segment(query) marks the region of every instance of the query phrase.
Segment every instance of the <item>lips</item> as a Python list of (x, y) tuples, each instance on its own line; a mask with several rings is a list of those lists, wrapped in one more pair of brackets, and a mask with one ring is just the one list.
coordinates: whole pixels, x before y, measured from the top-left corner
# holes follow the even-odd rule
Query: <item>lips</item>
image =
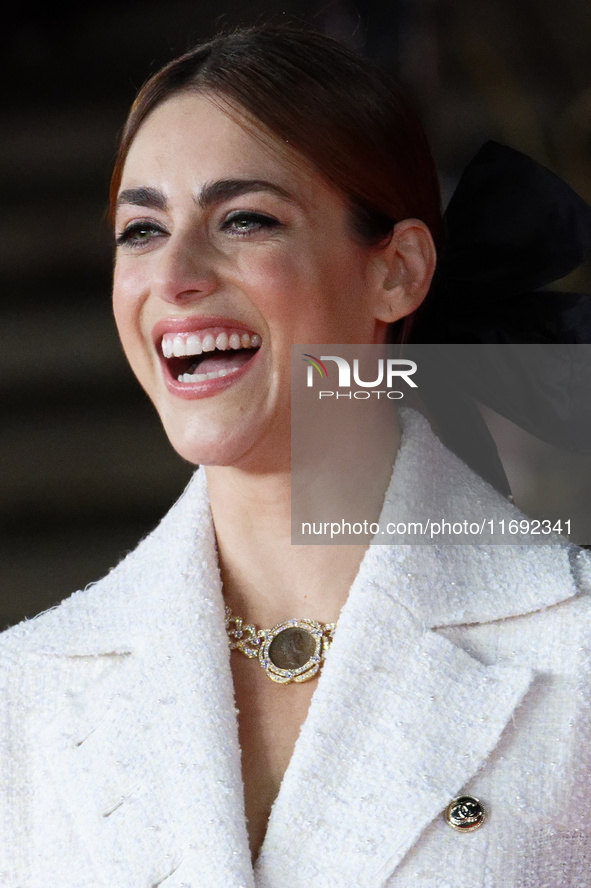
[(169, 390), (182, 397), (204, 397), (222, 390), (237, 381), (247, 370), (262, 344), (260, 335), (245, 328), (240, 324), (211, 318), (191, 322), (175, 320), (159, 324), (154, 332), (155, 342), (164, 370), (165, 380)]

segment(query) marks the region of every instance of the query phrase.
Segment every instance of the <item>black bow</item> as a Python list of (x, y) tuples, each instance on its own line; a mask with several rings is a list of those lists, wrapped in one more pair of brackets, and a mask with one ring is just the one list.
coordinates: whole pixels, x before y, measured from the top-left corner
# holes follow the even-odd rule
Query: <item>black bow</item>
[[(572, 450), (591, 452), (591, 295), (541, 289), (581, 265), (591, 246), (591, 208), (560, 178), (519, 151), (488, 141), (465, 169), (445, 214), (445, 244), (429, 295), (416, 316), (410, 343), (433, 343), (427, 367), (422, 361), (421, 394), (446, 444), (481, 475), (507, 494), (509, 490), (496, 448), (474, 402), (474, 398), (545, 441)], [(462, 351), (462, 386), (453, 383), (459, 378), (458, 351), (444, 347), (450, 343), (471, 345)], [(533, 349), (527, 344), (554, 344), (556, 349)], [(574, 347), (590, 343), (590, 349)]]

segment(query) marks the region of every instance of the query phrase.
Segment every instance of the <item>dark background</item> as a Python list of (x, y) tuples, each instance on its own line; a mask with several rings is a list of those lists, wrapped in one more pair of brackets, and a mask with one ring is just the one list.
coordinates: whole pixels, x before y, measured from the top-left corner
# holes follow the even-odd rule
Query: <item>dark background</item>
[[(184, 487), (192, 469), (171, 451), (155, 413), (134, 380), (122, 357), (110, 311), (111, 243), (105, 216), (107, 186), (119, 129), (139, 85), (161, 65), (221, 27), (271, 21), (309, 21), (324, 32), (344, 36), (395, 73), (419, 106), (433, 145), (446, 197), (464, 165), (486, 139), (493, 138), (524, 151), (556, 171), (591, 203), (591, 4), (586, 0), (363, 0), (356, 2), (229, 2), (120, 2), (114, 4), (13, 6), (12, 24), (3, 26), (0, 167), (2, 210), (0, 222), (0, 318), (1, 322), (0, 387), (3, 403), (0, 442), (0, 494), (2, 522), (0, 628), (37, 613), (107, 572), (157, 521)], [(589, 268), (584, 268), (567, 281), (572, 288), (589, 289)]]

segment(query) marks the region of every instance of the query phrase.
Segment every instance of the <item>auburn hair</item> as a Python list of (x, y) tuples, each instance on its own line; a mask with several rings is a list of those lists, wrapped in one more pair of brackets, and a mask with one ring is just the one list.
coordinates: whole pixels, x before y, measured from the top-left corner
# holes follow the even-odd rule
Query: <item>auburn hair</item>
[(428, 226), (437, 245), (441, 232), (441, 200), (437, 173), (426, 135), (416, 114), (390, 77), (348, 44), (315, 31), (293, 27), (264, 25), (222, 34), (171, 61), (147, 81), (138, 93), (122, 133), (111, 182), (110, 200), (112, 217), (127, 153), (142, 123), (157, 106), (176, 94), (191, 91), (211, 94), (238, 110), (302, 156), (348, 199), (353, 232), (368, 244), (385, 240), (396, 222), (406, 218), (419, 218)]

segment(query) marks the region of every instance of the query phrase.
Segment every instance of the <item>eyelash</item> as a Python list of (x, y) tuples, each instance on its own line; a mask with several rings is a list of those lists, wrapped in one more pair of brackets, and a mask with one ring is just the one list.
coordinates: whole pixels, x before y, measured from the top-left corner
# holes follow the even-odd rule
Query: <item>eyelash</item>
[[(246, 211), (237, 211), (225, 219), (221, 225), (221, 230), (231, 233), (235, 237), (247, 237), (253, 232), (281, 227), (281, 223), (274, 217), (256, 212)], [(115, 239), (116, 246), (127, 246), (131, 248), (140, 248), (154, 237), (165, 235), (166, 231), (153, 223), (138, 221), (132, 223), (121, 232)], [(231, 227), (239, 222), (244, 222), (248, 223), (248, 228), (242, 229)], [(147, 233), (149, 237), (143, 238), (139, 237), (141, 232)]]
[[(122, 246), (127, 246), (131, 248), (139, 248), (145, 244), (155, 236), (157, 237), (166, 234), (165, 230), (161, 228), (153, 223), (138, 221), (130, 224), (115, 238), (115, 243), (117, 247)], [(141, 232), (149, 233), (150, 236), (144, 239), (138, 238)]]
[[(221, 229), (227, 231), (232, 231), (234, 236), (247, 236), (254, 231), (266, 230), (281, 227), (281, 223), (274, 217), (256, 212), (248, 211), (236, 211), (226, 218), (222, 224)], [(249, 229), (231, 229), (236, 222), (245, 222), (249, 223)]]

